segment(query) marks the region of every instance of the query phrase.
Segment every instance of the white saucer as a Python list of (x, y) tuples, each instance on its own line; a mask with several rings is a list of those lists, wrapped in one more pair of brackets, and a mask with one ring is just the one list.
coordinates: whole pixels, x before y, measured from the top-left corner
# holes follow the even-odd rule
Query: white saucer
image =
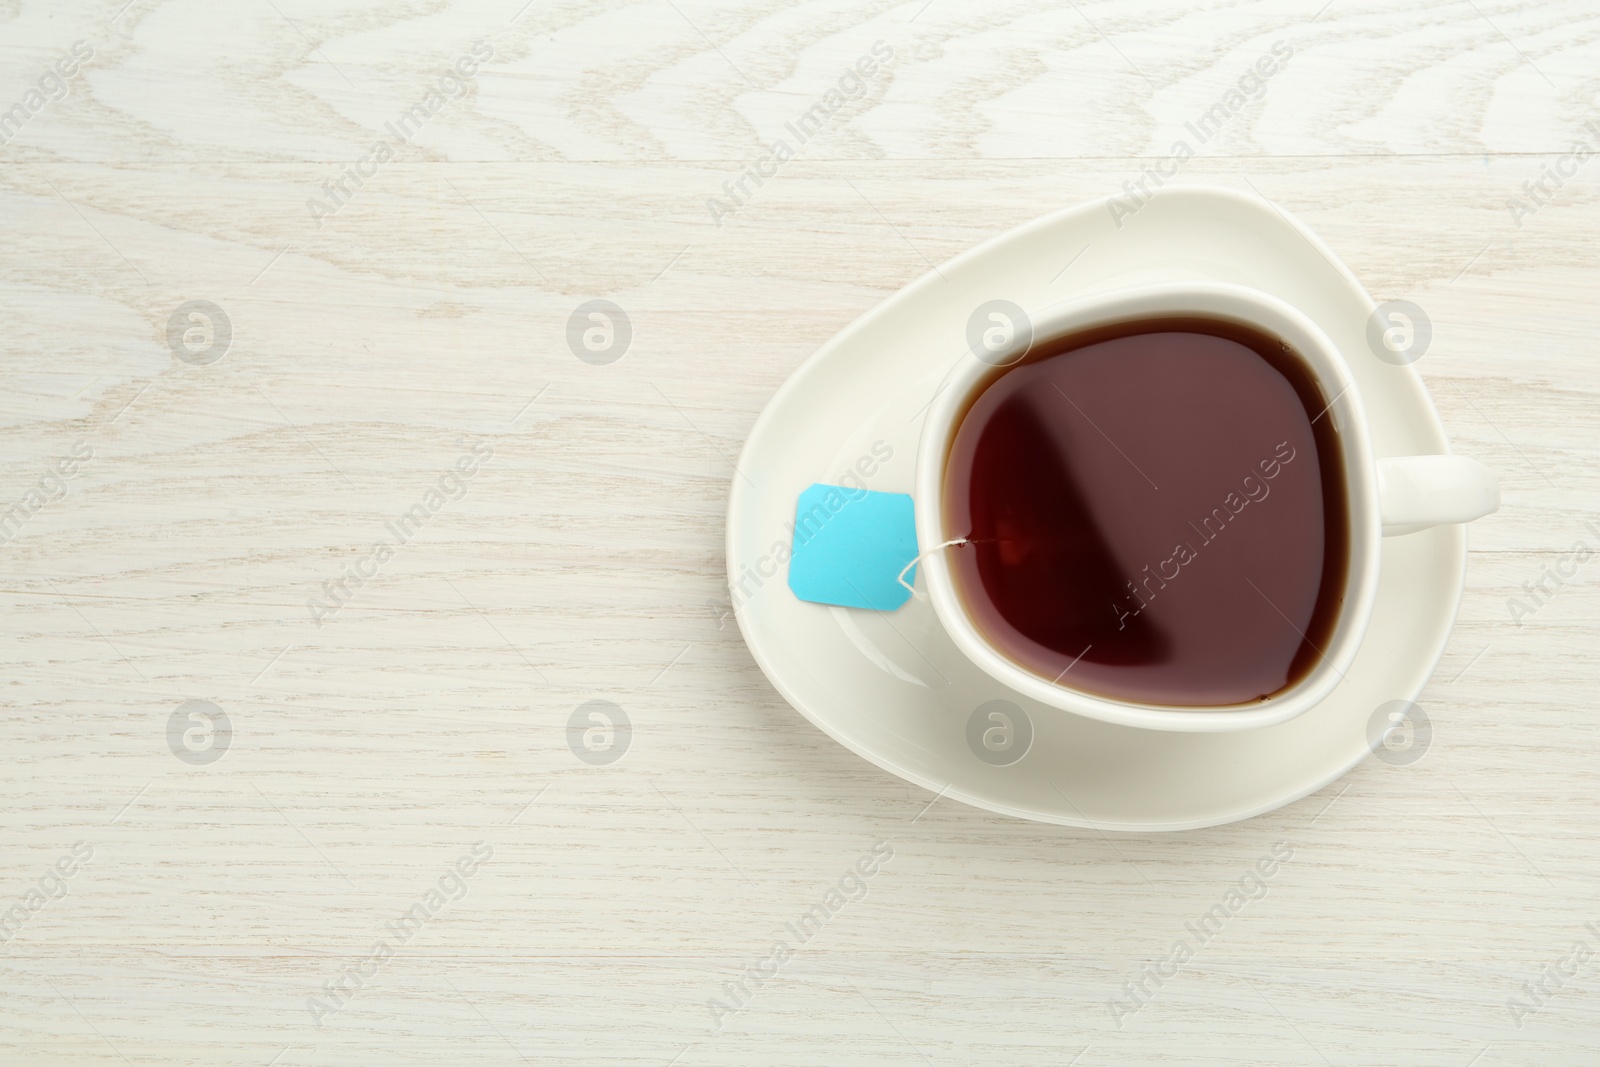
[[(1463, 586), (1466, 551), (1465, 527), (1441, 527), (1383, 541), (1380, 587), (1370, 628), (1346, 680), (1318, 707), (1285, 724), (1239, 733), (1181, 733), (1144, 730), (1098, 722), (1038, 704), (1000, 685), (957, 651), (922, 598), (888, 614), (800, 602), (790, 590), (773, 548), (789, 542), (797, 495), (814, 482), (835, 483), (879, 442), (894, 454), (865, 480), (872, 490), (911, 492), (923, 408), (965, 347), (968, 316), (989, 299), (1008, 299), (1031, 313), (1067, 297), (1131, 284), (1199, 279), (1235, 282), (1272, 293), (1305, 312), (1333, 339), (1350, 365), (1368, 413), (1376, 457), (1449, 452), (1442, 426), (1416, 372), (1381, 361), (1367, 347), (1366, 326), (1374, 301), (1317, 237), (1259, 198), (1223, 189), (1168, 187), (1117, 229), (1104, 201), (1073, 208), (1004, 234), (917, 280), (833, 338), (788, 379), (762, 413), (743, 448), (730, 498), (726, 547), (730, 582), (752, 594), (735, 597), (736, 617), (754, 658), (779, 692), (822, 731), (874, 764), (943, 796), (1006, 815), (1066, 825), (1135, 831), (1192, 829), (1248, 818), (1302, 798), (1339, 777), (1369, 755), (1367, 722), (1379, 704), (1418, 696), (1445, 647)], [(1031, 720), (1033, 739), (1024, 757), (1003, 767), (981, 760), (968, 742), (969, 719), (980, 705), (998, 698), (1020, 706)]]

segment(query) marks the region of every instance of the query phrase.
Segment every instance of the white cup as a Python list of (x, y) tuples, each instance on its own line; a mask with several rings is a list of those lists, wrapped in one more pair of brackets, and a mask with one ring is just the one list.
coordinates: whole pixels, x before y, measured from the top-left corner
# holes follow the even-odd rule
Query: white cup
[(1494, 474), (1474, 460), (1449, 454), (1375, 460), (1363, 404), (1345, 361), (1327, 335), (1303, 313), (1266, 292), (1221, 283), (1179, 283), (1123, 289), (1055, 306), (1037, 316), (1007, 349), (962, 357), (930, 406), (918, 450), (914, 494), (918, 543), (926, 550), (966, 534), (945, 528), (944, 482), (952, 440), (972, 397), (999, 377), (1031, 347), (1055, 337), (1130, 321), (1181, 318), (1222, 320), (1254, 328), (1287, 344), (1331, 402), (1324, 417), (1333, 419), (1348, 499), (1349, 553), (1344, 604), (1318, 662), (1299, 682), (1269, 697), (1237, 705), (1189, 707), (1135, 703), (1104, 697), (1059, 684), (1015, 662), (983, 637), (957, 594), (946, 551), (926, 552), (918, 566), (936, 614), (957, 647), (979, 667), (1006, 686), (1045, 705), (1103, 721), (1151, 729), (1212, 732), (1251, 729), (1283, 722), (1311, 709), (1331, 692), (1351, 665), (1370, 619), (1379, 579), (1380, 538), (1478, 518), (1496, 510), (1500, 500)]

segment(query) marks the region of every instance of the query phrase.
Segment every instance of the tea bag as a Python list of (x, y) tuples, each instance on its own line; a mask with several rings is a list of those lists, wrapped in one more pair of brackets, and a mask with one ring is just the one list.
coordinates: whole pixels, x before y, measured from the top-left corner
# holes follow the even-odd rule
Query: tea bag
[(797, 502), (788, 577), (789, 587), (800, 600), (822, 604), (890, 612), (902, 606), (912, 593), (899, 577), (909, 568), (909, 581), (914, 581), (914, 560), (918, 557), (913, 500), (908, 494), (867, 490), (817, 483), (802, 491)]

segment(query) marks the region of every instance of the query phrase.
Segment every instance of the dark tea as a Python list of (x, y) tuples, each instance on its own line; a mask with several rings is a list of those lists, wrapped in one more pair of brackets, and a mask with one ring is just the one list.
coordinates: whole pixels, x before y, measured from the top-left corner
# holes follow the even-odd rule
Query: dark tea
[(1312, 671), (1327, 646), (1344, 600), (1348, 553), (1346, 488), (1329, 403), (1307, 368), (1276, 338), (1220, 319), (1161, 319), (1122, 324), (1039, 343), (1019, 364), (995, 371), (958, 421), (945, 470), (946, 531), (970, 542), (947, 550), (956, 590), (976, 627), (996, 650), (1039, 676), (1094, 695), (1133, 702), (1199, 708), (1253, 702), (1288, 689)]

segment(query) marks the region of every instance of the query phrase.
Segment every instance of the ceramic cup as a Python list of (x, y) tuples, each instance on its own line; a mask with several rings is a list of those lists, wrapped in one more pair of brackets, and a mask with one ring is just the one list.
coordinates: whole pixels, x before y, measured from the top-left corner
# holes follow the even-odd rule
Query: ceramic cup
[(1369, 622), (1378, 586), (1381, 538), (1478, 518), (1498, 508), (1498, 490), (1493, 474), (1475, 460), (1450, 454), (1375, 459), (1361, 398), (1343, 357), (1329, 337), (1307, 316), (1276, 297), (1251, 288), (1221, 283), (1180, 283), (1120, 289), (1055, 306), (1033, 317), (1030, 330), (1020, 330), (1012, 345), (962, 357), (929, 407), (918, 451), (914, 491), (917, 538), (922, 547), (941, 545), (965, 533), (946, 529), (943, 490), (950, 445), (970, 399), (1041, 342), (1066, 334), (1125, 322), (1163, 318), (1205, 318), (1239, 323), (1280, 339), (1297, 356), (1331, 402), (1326, 413), (1337, 432), (1348, 503), (1348, 562), (1344, 605), (1320, 660), (1300, 682), (1266, 699), (1238, 705), (1194, 707), (1142, 704), (1103, 697), (1056, 683), (1016, 663), (986, 640), (966, 611), (952, 579), (947, 551), (927, 552), (918, 567), (938, 619), (961, 652), (992, 677), (1020, 694), (1067, 712), (1134, 727), (1182, 731), (1234, 731), (1281, 723), (1313, 708), (1337, 686), (1353, 660)]

